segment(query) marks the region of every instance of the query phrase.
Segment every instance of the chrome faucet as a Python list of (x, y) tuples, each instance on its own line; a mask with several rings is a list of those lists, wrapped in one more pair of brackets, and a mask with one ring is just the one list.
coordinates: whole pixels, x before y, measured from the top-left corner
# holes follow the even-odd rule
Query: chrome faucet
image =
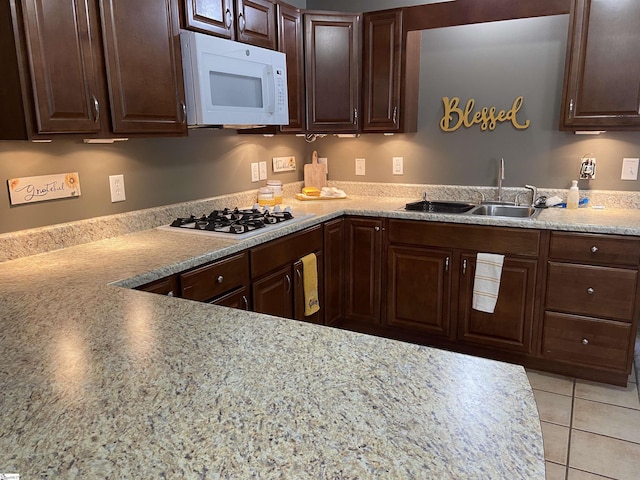
[(535, 203), (538, 197), (537, 193), (537, 189), (535, 186), (531, 185), (525, 185), (525, 188), (530, 189), (532, 194), (531, 205), (532, 207), (535, 206)]
[(504, 179), (504, 160), (502, 157), (499, 165), (498, 176), (498, 195), (497, 200), (502, 203), (503, 199), (502, 186), (502, 182)]

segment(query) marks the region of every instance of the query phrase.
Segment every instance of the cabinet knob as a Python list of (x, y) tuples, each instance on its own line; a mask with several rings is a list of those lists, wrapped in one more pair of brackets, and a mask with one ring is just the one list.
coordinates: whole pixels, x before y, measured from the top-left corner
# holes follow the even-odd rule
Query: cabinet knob
[(574, 106), (574, 100), (572, 99), (570, 100), (569, 109), (569, 117), (570, 119), (573, 118)]
[(231, 29), (232, 21), (233, 20), (231, 12), (228, 8), (225, 13), (225, 25), (227, 29)]
[(379, 226), (375, 226), (374, 229), (376, 232), (380, 231), (380, 227)]
[(592, 253), (597, 253), (599, 249), (598, 248), (598, 247), (594, 245), (595, 246), (592, 246), (590, 250), (591, 250)]
[(243, 34), (244, 34), (246, 25), (246, 21), (245, 20), (244, 15), (240, 14), (238, 18), (238, 23), (240, 32)]
[(588, 289), (586, 290), (589, 295), (593, 295), (595, 291), (592, 287), (588, 287), (590, 288), (586, 288)]
[(94, 109), (94, 122), (98, 124), (100, 117), (100, 108), (99, 103), (95, 95), (91, 95)]
[(170, 297), (173, 297), (174, 295), (173, 291), (169, 291), (166, 295)]
[(584, 345), (588, 345), (589, 344), (589, 340), (587, 338), (583, 338), (581, 343)]
[(222, 275), (221, 275), (217, 277), (216, 281), (219, 285), (220, 284), (222, 283), (224, 279)]

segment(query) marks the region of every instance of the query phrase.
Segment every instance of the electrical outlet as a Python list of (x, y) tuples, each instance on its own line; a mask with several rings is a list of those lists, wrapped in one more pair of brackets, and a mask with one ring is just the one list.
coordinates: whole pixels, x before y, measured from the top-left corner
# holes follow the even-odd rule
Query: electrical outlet
[(266, 180), (267, 178), (267, 166), (266, 161), (262, 161), (260, 162), (259, 163), (259, 180)]
[(364, 176), (365, 174), (365, 159), (363, 158), (356, 158), (355, 161), (355, 175), (359, 175)]
[(621, 180), (638, 180), (638, 170), (640, 159), (638, 158), (623, 158), (623, 162), (621, 176)]
[(393, 157), (392, 170), (392, 174), (395, 175), (403, 175), (403, 157)]
[(112, 203), (121, 202), (126, 200), (124, 180), (124, 176), (121, 174), (119, 175), (113, 175), (109, 176), (111, 200)]
[(318, 163), (321, 164), (325, 165), (325, 173), (328, 174), (328, 159), (326, 158), (318, 158)]
[(255, 162), (251, 164), (251, 182), (256, 182), (260, 181), (259, 163)]

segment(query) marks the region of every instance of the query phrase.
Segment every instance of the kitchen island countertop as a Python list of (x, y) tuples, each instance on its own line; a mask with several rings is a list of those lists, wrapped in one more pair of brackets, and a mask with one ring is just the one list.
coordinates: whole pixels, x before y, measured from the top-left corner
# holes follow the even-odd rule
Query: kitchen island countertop
[[(361, 334), (122, 288), (133, 277), (137, 283), (190, 264), (224, 256), (266, 239), (237, 242), (148, 230), (0, 263), (0, 373), (2, 389), (0, 397), (0, 473), (19, 473), (22, 478), (52, 477), (69, 478), (359, 478), (544, 479), (545, 472), (541, 430), (534, 397), (523, 367)], [(300, 229), (348, 211), (354, 213), (394, 215), (398, 206), (383, 200), (372, 207), (360, 203), (299, 206), (317, 217), (295, 227)]]

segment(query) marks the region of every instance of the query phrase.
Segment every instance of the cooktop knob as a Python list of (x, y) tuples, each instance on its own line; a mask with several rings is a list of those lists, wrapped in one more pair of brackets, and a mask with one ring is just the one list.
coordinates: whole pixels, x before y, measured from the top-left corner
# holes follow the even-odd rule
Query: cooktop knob
[(273, 213), (280, 213), (281, 211), (281, 207), (278, 205), (276, 205), (273, 210)]

